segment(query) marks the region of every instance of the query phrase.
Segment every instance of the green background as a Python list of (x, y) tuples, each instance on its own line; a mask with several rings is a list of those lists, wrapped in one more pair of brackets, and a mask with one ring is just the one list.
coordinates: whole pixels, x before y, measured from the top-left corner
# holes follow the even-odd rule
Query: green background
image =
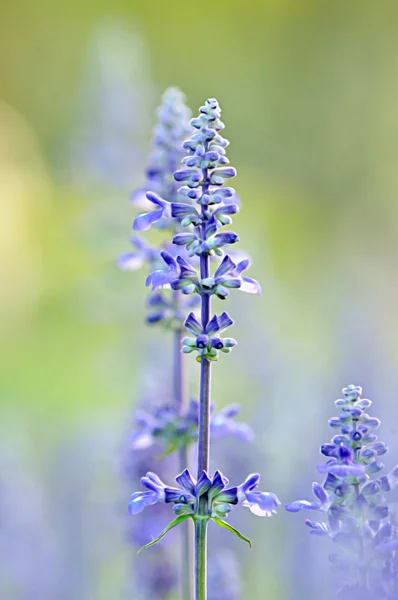
[[(385, 418), (383, 437), (394, 448), (396, 410), (398, 206), (397, 202), (398, 114), (398, 6), (397, 2), (269, 0), (183, 2), (179, 0), (124, 1), (2, 2), (0, 25), (0, 108), (1, 444), (5, 479), (18, 501), (12, 511), (18, 531), (23, 530), (25, 503), (34, 489), (41, 516), (30, 520), (40, 540), (43, 521), (65, 550), (63, 583), (65, 598), (122, 598), (131, 559), (115, 509), (133, 490), (119, 482), (117, 465), (120, 442), (130, 429), (133, 408), (145, 387), (141, 377), (159, 342), (155, 362), (168, 361), (168, 339), (144, 328), (144, 273), (119, 273), (114, 264), (116, 256), (127, 249), (134, 209), (127, 203), (130, 190), (143, 183), (142, 170), (160, 95), (168, 85), (181, 86), (194, 113), (207, 97), (217, 96), (222, 108), (242, 208), (234, 223), (244, 247), (254, 259), (251, 274), (263, 284), (262, 298), (234, 296), (230, 308), (240, 346), (214, 368), (214, 398), (219, 406), (238, 401), (257, 434), (257, 451), (241, 448), (249, 469), (261, 472), (265, 489), (273, 489), (286, 503), (299, 492), (308, 493), (316, 473), (317, 449), (328, 434), (326, 422), (340, 389), (348, 383), (361, 384), (375, 401), (375, 413)], [(297, 575), (295, 539), (304, 527), (282, 512), (276, 519), (259, 522), (246, 513), (240, 523), (256, 542), (252, 557), (237, 545), (244, 562), (244, 597), (297, 600), (305, 595), (297, 591), (306, 574)], [(81, 157), (109, 143), (126, 149), (125, 181), (107, 173), (105, 160), (103, 177), (89, 170)], [(64, 513), (84, 505), (86, 515), (66, 551)], [(113, 91), (114, 103), (127, 103), (125, 130), (110, 119), (104, 98)], [(80, 569), (90, 575), (83, 591), (68, 584)], [(199, 373), (189, 356), (193, 382)], [(109, 505), (112, 515), (99, 532)], [(56, 513), (59, 499), (66, 504), (61, 514)]]

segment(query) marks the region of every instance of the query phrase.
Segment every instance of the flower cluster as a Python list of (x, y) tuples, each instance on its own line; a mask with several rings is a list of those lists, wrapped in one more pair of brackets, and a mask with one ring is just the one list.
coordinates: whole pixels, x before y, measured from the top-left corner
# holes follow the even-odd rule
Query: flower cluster
[(341, 411), (340, 416), (329, 420), (329, 426), (339, 431), (330, 442), (321, 446), (321, 453), (329, 459), (318, 467), (318, 472), (327, 474), (323, 484), (313, 483), (314, 501), (299, 500), (286, 505), (286, 511), (295, 512), (307, 509), (323, 513), (327, 521), (305, 520), (312, 534), (330, 537), (335, 544), (335, 550), (329, 557), (338, 572), (338, 586), (342, 598), (374, 598), (390, 600), (398, 596), (398, 532), (390, 506), (386, 501), (385, 494), (398, 485), (398, 466), (387, 475), (379, 476), (384, 467), (378, 458), (388, 451), (387, 445), (379, 440), (373, 431), (381, 424), (378, 419), (370, 416), (366, 411), (371, 406), (371, 400), (361, 398), (362, 388), (351, 385), (343, 389), (344, 398), (334, 402)]
[[(168, 88), (163, 95), (162, 103), (157, 112), (158, 120), (154, 130), (152, 145), (152, 151), (149, 157), (146, 173), (146, 185), (133, 192), (131, 198), (132, 202), (139, 208), (150, 206), (150, 202), (146, 196), (146, 192), (150, 190), (171, 202), (175, 201), (177, 196), (177, 187), (173, 177), (173, 173), (179, 164), (184, 154), (182, 144), (189, 132), (188, 122), (190, 115), (190, 111), (185, 102), (184, 94), (177, 88)], [(146, 231), (154, 222), (159, 221), (153, 213), (151, 217), (139, 216), (134, 220), (134, 229), (138, 231)], [(176, 223), (162, 221), (161, 228), (169, 227), (173, 229)]]
[[(164, 263), (161, 268), (156, 269), (148, 276), (146, 284), (156, 290), (169, 286), (185, 295), (196, 294), (209, 297), (213, 295), (224, 300), (233, 288), (250, 293), (261, 294), (258, 282), (242, 274), (250, 265), (249, 259), (245, 258), (235, 263), (229, 255), (224, 255), (223, 247), (236, 243), (239, 239), (235, 232), (219, 232), (220, 228), (232, 222), (231, 216), (238, 211), (238, 204), (231, 202), (236, 192), (232, 187), (223, 187), (225, 179), (235, 177), (236, 170), (228, 165), (225, 149), (229, 142), (218, 133), (225, 127), (220, 119), (220, 109), (216, 100), (210, 99), (200, 110), (200, 117), (190, 120), (195, 133), (182, 145), (189, 153), (183, 160), (187, 168), (174, 172), (175, 181), (186, 183), (177, 190), (183, 200), (171, 202), (152, 192), (147, 192), (147, 198), (156, 205), (156, 210), (138, 216), (139, 222), (145, 221), (148, 225), (170, 217), (180, 220), (181, 231), (175, 234), (172, 241), (180, 250), (178, 255), (165, 249), (160, 255)], [(199, 351), (199, 359), (216, 360), (220, 349), (227, 353), (236, 342), (231, 338), (222, 339), (216, 334), (233, 323), (224, 312), (220, 317), (216, 316), (203, 328), (193, 315), (189, 315), (186, 324), (189, 331), (195, 335), (195, 339), (183, 338), (183, 352)], [(196, 257), (219, 256), (223, 258), (215, 269), (213, 276), (202, 267), (198, 268)]]
[[(199, 417), (199, 406), (197, 400), (191, 400), (188, 411), (184, 414), (180, 414), (175, 406), (167, 405), (161, 407), (152, 412), (142, 411), (137, 412), (136, 419), (139, 430), (133, 435), (131, 447), (136, 450), (148, 448), (158, 442), (162, 443), (165, 449), (164, 455), (169, 454), (184, 446), (188, 446), (197, 441)], [(237, 403), (226, 407), (219, 412), (211, 415), (210, 429), (213, 439), (231, 435), (242, 441), (249, 442), (253, 440), (253, 430), (245, 423), (233, 420), (240, 413), (240, 407)]]
[(227, 255), (216, 269), (213, 276), (200, 279), (197, 272), (196, 265), (192, 265), (180, 254), (175, 257), (169, 250), (163, 250), (160, 254), (163, 263), (149, 275), (146, 281), (147, 286), (151, 285), (154, 290), (168, 286), (175, 290), (180, 290), (185, 295), (194, 293), (201, 294), (214, 295), (223, 301), (229, 294), (229, 290), (234, 288), (249, 293), (260, 294), (262, 289), (256, 280), (241, 275), (250, 265), (250, 260), (245, 258), (235, 264), (231, 257)]
[(256, 515), (269, 517), (273, 515), (280, 503), (274, 493), (256, 491), (260, 477), (256, 472), (248, 476), (244, 483), (239, 486), (227, 488), (228, 480), (217, 470), (212, 478), (204, 470), (196, 482), (187, 469), (175, 478), (180, 488), (166, 486), (156, 474), (149, 472), (140, 481), (147, 491), (133, 493), (130, 499), (129, 506), (130, 514), (135, 515), (143, 511), (145, 507), (159, 503), (173, 503), (173, 510), (177, 517), (162, 533), (158, 538), (144, 547), (157, 543), (170, 529), (187, 518), (211, 520), (249, 542), (245, 537), (223, 520), (231, 510), (233, 505), (241, 505), (247, 507)]
[[(173, 177), (173, 173), (179, 164), (184, 153), (182, 143), (189, 131), (187, 122), (191, 113), (184, 102), (184, 96), (181, 91), (175, 88), (169, 88), (164, 94), (162, 103), (158, 110), (158, 122), (155, 128), (149, 162), (146, 172), (146, 185), (134, 191), (131, 197), (133, 204), (138, 208), (148, 208), (153, 201), (157, 206), (157, 198), (162, 197), (161, 203), (178, 202), (178, 186)], [(168, 328), (175, 329), (180, 328), (187, 312), (197, 305), (197, 300), (185, 299), (175, 294), (166, 294), (161, 291), (156, 294), (150, 294), (147, 303), (149, 311), (147, 318), (149, 324), (159, 323)], [(159, 254), (163, 250), (170, 254), (175, 253), (175, 247), (164, 241), (159, 247), (152, 247), (142, 236), (134, 235), (130, 239), (133, 249), (120, 255), (117, 261), (118, 267), (123, 270), (136, 270), (147, 264), (149, 271), (164, 269), (165, 265)], [(179, 218), (173, 218), (169, 213), (167, 218), (161, 218), (164, 214), (163, 206), (159, 206), (157, 210), (139, 215), (135, 218), (133, 228), (138, 232), (144, 232), (154, 224), (161, 229), (168, 229), (173, 236), (181, 230)], [(162, 285), (160, 287), (171, 287)]]
[(219, 351), (226, 353), (230, 352), (232, 347), (236, 345), (236, 340), (232, 338), (223, 338), (218, 334), (233, 324), (233, 321), (225, 311), (220, 316), (214, 315), (204, 328), (202, 326), (196, 318), (193, 313), (190, 313), (185, 322), (185, 326), (188, 331), (196, 337), (188, 337), (182, 338), (182, 351), (185, 353), (190, 353), (194, 351), (198, 352), (197, 359), (199, 363), (202, 357), (208, 360), (217, 360)]

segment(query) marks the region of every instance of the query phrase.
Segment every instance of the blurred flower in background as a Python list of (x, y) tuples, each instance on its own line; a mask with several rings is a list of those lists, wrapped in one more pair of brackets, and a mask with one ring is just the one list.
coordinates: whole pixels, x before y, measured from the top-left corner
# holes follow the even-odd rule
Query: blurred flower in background
[(83, 194), (100, 199), (112, 194), (113, 214), (118, 216), (114, 200), (124, 198), (136, 186), (145, 164), (145, 152), (151, 129), (151, 105), (154, 100), (154, 85), (151, 78), (147, 42), (139, 27), (124, 23), (123, 19), (105, 19), (95, 26), (89, 39), (82, 69), (80, 88), (77, 95), (76, 112), (73, 116), (76, 123), (72, 130), (71, 144), (65, 162), (64, 173)]

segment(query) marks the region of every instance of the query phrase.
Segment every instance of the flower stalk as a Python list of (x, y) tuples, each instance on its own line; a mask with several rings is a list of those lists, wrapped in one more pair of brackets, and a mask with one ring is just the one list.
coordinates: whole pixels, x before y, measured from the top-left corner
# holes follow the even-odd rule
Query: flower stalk
[[(174, 333), (174, 354), (173, 358), (174, 374), (174, 396), (176, 400), (177, 411), (180, 416), (185, 415), (188, 410), (188, 398), (186, 382), (186, 377), (184, 361), (184, 355), (181, 351), (181, 341), (183, 334), (183, 329), (181, 325)], [(187, 520), (181, 525), (181, 561), (182, 569), (181, 576), (182, 596), (184, 600), (191, 600), (193, 597), (193, 580), (192, 576), (193, 566), (193, 545), (192, 524)], [(181, 472), (188, 468), (189, 470), (189, 444), (185, 443), (180, 446), (178, 454), (179, 456), (179, 467)], [(180, 292), (174, 292), (176, 305), (179, 306)]]
[[(191, 137), (182, 144), (188, 155), (181, 160), (185, 168), (175, 171), (173, 180), (184, 183), (178, 190), (179, 198), (171, 200), (153, 192), (147, 192), (146, 197), (153, 206), (153, 211), (137, 216), (134, 226), (136, 230), (145, 230), (155, 224), (161, 226), (173, 219), (178, 223), (171, 247), (165, 245), (160, 255), (163, 263), (147, 277), (147, 282), (155, 292), (169, 286), (183, 298), (192, 295), (200, 300), (200, 321), (191, 311), (185, 321), (185, 327), (192, 336), (181, 339), (183, 354), (197, 353), (196, 359), (200, 366), (200, 389), (198, 410), (192, 402), (190, 406), (196, 411), (197, 423), (190, 407), (185, 421), (164, 415), (160, 423), (149, 415), (145, 429), (168, 440), (172, 437), (171, 451), (184, 444), (196, 434), (198, 455), (197, 476), (196, 481), (186, 467), (176, 478), (179, 488), (168, 487), (151, 471), (140, 480), (146, 491), (136, 492), (130, 497), (129, 510), (132, 515), (138, 514), (146, 507), (160, 502), (171, 503), (176, 517), (158, 537), (144, 547), (154, 546), (171, 529), (192, 519), (195, 533), (194, 560), (195, 600), (207, 600), (207, 528), (210, 520), (220, 527), (232, 533), (251, 546), (251, 542), (225, 520), (234, 505), (246, 506), (257, 516), (273, 516), (280, 503), (274, 493), (256, 491), (260, 477), (257, 473), (250, 474), (241, 485), (228, 488), (228, 479), (219, 471), (209, 474), (210, 436), (212, 432), (233, 432), (242, 439), (250, 439), (250, 429), (232, 421), (237, 412), (235, 405), (227, 407), (212, 419), (211, 414), (211, 363), (219, 359), (220, 354), (229, 353), (236, 342), (232, 337), (221, 337), (223, 331), (234, 323), (226, 312), (211, 316), (211, 296), (225, 300), (233, 288), (259, 295), (260, 287), (256, 281), (241, 274), (251, 265), (247, 257), (236, 263), (224, 252), (224, 248), (240, 240), (235, 232), (218, 230), (232, 223), (231, 215), (238, 213), (235, 191), (232, 187), (223, 187), (225, 179), (233, 178), (237, 172), (229, 164), (225, 150), (229, 142), (218, 133), (224, 128), (218, 103), (215, 99), (209, 99), (200, 109), (199, 117), (191, 120)], [(175, 383), (181, 387), (176, 395), (182, 401), (182, 362), (175, 372)], [(197, 424), (197, 431), (193, 432), (192, 423)]]
[[(202, 357), (200, 371), (199, 427), (198, 432), (198, 457), (197, 478), (204, 471), (209, 472), (210, 444), (210, 423), (211, 363), (206, 357)], [(195, 600), (206, 600), (207, 596), (207, 528), (208, 520), (199, 518), (195, 524)], [(205, 331), (210, 319), (210, 295), (202, 291), (201, 296), (201, 320), (202, 330)], [(205, 252), (200, 255), (200, 274), (202, 280), (209, 278), (209, 254)], [(206, 239), (206, 212), (203, 204), (201, 210), (202, 217), (201, 238), (204, 243)], [(209, 183), (207, 169), (202, 169), (203, 184), (202, 188), (203, 194), (208, 193)], [(206, 505), (202, 505), (204, 512), (208, 510)], [(207, 150), (207, 144), (205, 144), (205, 153)]]

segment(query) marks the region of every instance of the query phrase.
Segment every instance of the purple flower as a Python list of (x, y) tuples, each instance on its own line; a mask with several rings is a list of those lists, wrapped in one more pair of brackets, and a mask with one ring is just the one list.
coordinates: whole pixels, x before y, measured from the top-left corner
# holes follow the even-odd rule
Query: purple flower
[(379, 420), (369, 416), (365, 411), (371, 404), (369, 400), (361, 398), (362, 388), (351, 385), (343, 389), (344, 398), (339, 399), (334, 403), (341, 411), (340, 415), (329, 420), (329, 425), (335, 430), (340, 430), (330, 442), (321, 446), (321, 453), (329, 458), (325, 464), (318, 466), (318, 471), (327, 475), (324, 484), (313, 484), (313, 490), (317, 500), (313, 502), (301, 500), (285, 505), (287, 511), (298, 512), (304, 509), (317, 510), (324, 513), (327, 522), (305, 521), (313, 535), (331, 538), (335, 544), (335, 550), (330, 556), (332, 564), (336, 566), (336, 582), (343, 598), (364, 598), (363, 582), (366, 577), (366, 598), (379, 598), (382, 590), (382, 597), (389, 600), (397, 597), (395, 552), (398, 548), (398, 532), (390, 515), (391, 510), (383, 494), (391, 489), (390, 483), (397, 477), (391, 474), (398, 469), (379, 479), (370, 479), (384, 467), (377, 459), (379, 455), (387, 453), (387, 447), (370, 431), (380, 425)]
[(220, 471), (216, 471), (213, 478), (203, 471), (197, 482), (186, 468), (176, 479), (181, 488), (168, 487), (153, 473), (149, 473), (140, 480), (142, 484), (149, 491), (133, 493), (129, 503), (129, 510), (132, 515), (138, 514), (146, 507), (158, 503), (174, 503), (173, 511), (178, 515), (186, 514), (194, 517), (199, 509), (198, 500), (205, 497), (208, 508), (208, 518), (216, 519), (226, 516), (231, 509), (231, 505), (241, 504), (250, 508), (251, 512), (259, 516), (272, 516), (280, 504), (280, 502), (274, 493), (256, 491), (260, 477), (258, 474), (249, 475), (245, 482), (238, 487), (226, 489), (228, 481)]
[(178, 278), (180, 271), (179, 265), (174, 257), (170, 253), (165, 250), (160, 252), (160, 256), (163, 260), (166, 267), (165, 269), (160, 269), (153, 272), (147, 277), (146, 282), (146, 286), (152, 286), (152, 289), (155, 290), (169, 286), (174, 280)]
[[(166, 455), (184, 446), (188, 446), (197, 441), (199, 417), (199, 406), (197, 400), (191, 400), (189, 410), (184, 414), (179, 414), (175, 407), (171, 405), (166, 405), (149, 412), (141, 410), (137, 412), (136, 419), (138, 430), (132, 437), (131, 444), (132, 449), (139, 450), (148, 448), (159, 442), (164, 446), (164, 451)], [(226, 407), (218, 413), (214, 413), (213, 407), (211, 407), (211, 417), (210, 422), (211, 434), (214, 438), (219, 439), (230, 435), (244, 442), (252, 442), (254, 435), (252, 429), (245, 423), (235, 421), (234, 417), (240, 412), (240, 407), (237, 403)]]
[(222, 437), (227, 435), (231, 435), (245, 442), (252, 442), (254, 438), (254, 433), (250, 426), (245, 423), (235, 421), (234, 417), (238, 415), (241, 409), (240, 405), (236, 404), (232, 404), (227, 406), (217, 414), (211, 417), (210, 429), (212, 438)]
[(317, 499), (317, 502), (311, 502), (304, 500), (295, 501), (285, 505), (285, 509), (290, 512), (298, 512), (304, 509), (325, 511), (326, 512), (329, 508), (331, 503), (327, 493), (319, 483), (315, 482), (312, 485), (313, 492)]
[(138, 215), (135, 219), (133, 225), (133, 229), (137, 231), (145, 231), (149, 229), (152, 225), (160, 220), (163, 216), (170, 218), (171, 214), (170, 203), (165, 200), (153, 192), (146, 192), (146, 198), (155, 205), (159, 207), (155, 210), (145, 213)]
[(261, 288), (257, 281), (248, 277), (242, 276), (242, 272), (246, 270), (250, 265), (250, 261), (247, 257), (236, 264), (228, 255), (226, 255), (214, 274), (215, 285), (220, 287), (236, 287), (242, 291), (261, 295)]
[(141, 484), (149, 490), (149, 491), (135, 493), (131, 496), (128, 507), (130, 515), (136, 515), (143, 511), (145, 507), (156, 504), (158, 502), (166, 502), (166, 493), (167, 487), (160, 479), (157, 475), (151, 472), (148, 472), (145, 477), (141, 478)]
[(133, 236), (130, 238), (131, 244), (135, 247), (134, 251), (123, 253), (118, 257), (117, 264), (118, 267), (123, 270), (137, 270), (147, 263), (151, 264), (157, 261), (159, 255), (157, 250), (153, 248), (142, 239), (137, 236)]
[(256, 491), (256, 487), (258, 486), (260, 475), (255, 473), (248, 476), (244, 483), (237, 487), (237, 501), (244, 506), (249, 508), (252, 513), (258, 516), (265, 517), (270, 517), (277, 513), (277, 509), (281, 503), (275, 494), (270, 492), (264, 492)]

